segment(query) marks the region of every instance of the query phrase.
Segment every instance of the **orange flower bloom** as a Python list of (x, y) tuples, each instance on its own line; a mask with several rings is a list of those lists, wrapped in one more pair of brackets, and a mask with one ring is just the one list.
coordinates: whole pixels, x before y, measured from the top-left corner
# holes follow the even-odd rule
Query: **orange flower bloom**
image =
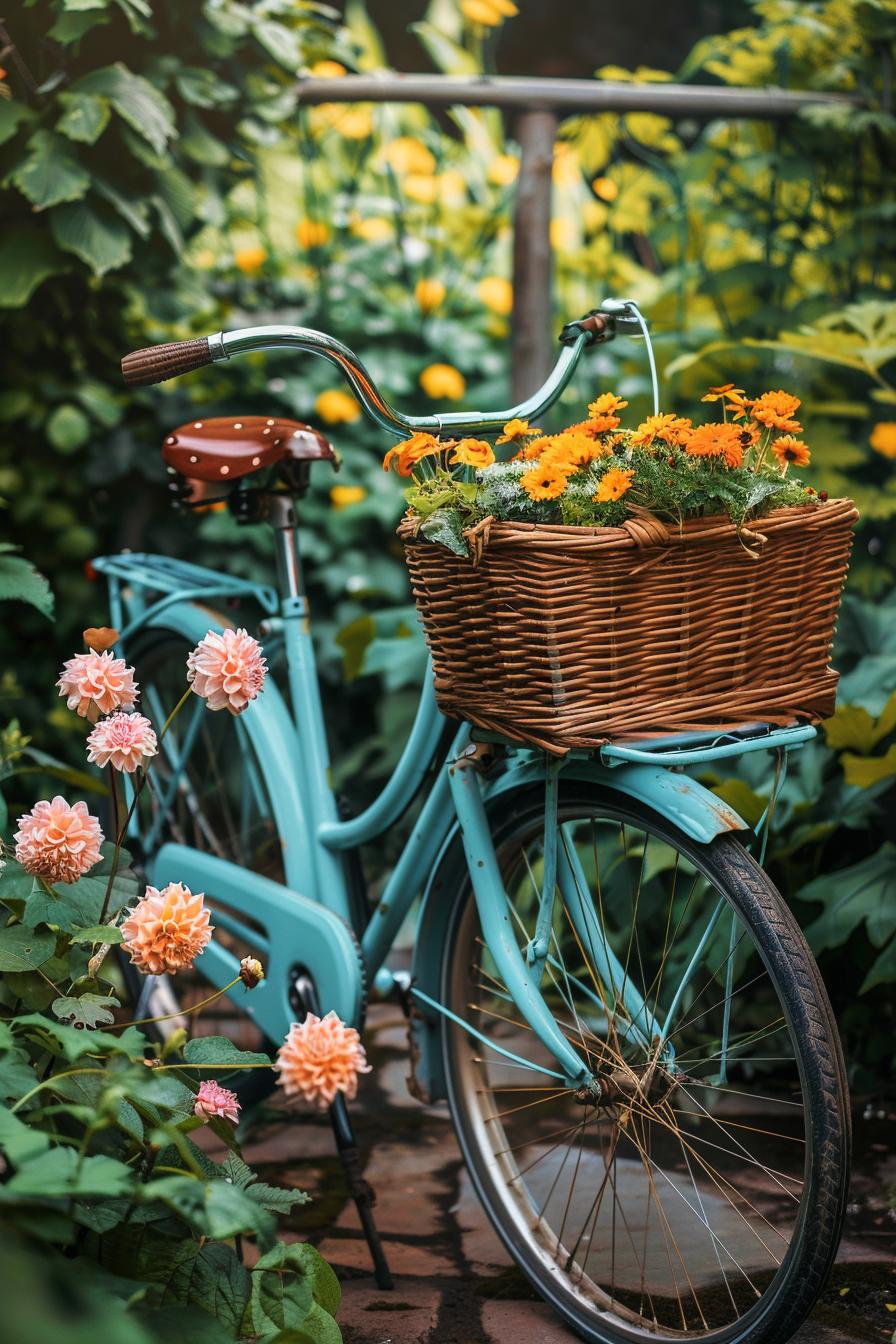
[(181, 883), (170, 883), (160, 890), (148, 884), (143, 898), (128, 912), (128, 918), (120, 925), (125, 947), (133, 964), (141, 973), (154, 975), (171, 974), (190, 966), (211, 940), (212, 929), (202, 893), (193, 893)]
[(101, 856), (100, 847), (104, 837), (98, 821), (89, 814), (86, 802), (80, 801), (71, 806), (59, 795), (50, 800), (38, 801), (30, 812), (18, 817), (18, 829), (15, 834), (15, 858), (29, 874), (46, 878), (51, 882), (74, 883), (97, 863)]
[(711, 423), (696, 428), (684, 448), (688, 455), (721, 458), (727, 467), (733, 468), (743, 465), (743, 450), (742, 431), (737, 425), (722, 423)]
[(494, 451), (486, 441), (470, 438), (466, 438), (459, 441), (456, 445), (450, 460), (453, 465), (461, 465), (479, 468), (484, 468), (494, 463), (495, 459)]
[(306, 1101), (323, 1110), (332, 1103), (338, 1093), (343, 1093), (349, 1101), (356, 1095), (359, 1074), (371, 1072), (357, 1030), (344, 1024), (332, 1009), (322, 1019), (310, 1011), (301, 1024), (293, 1023), (273, 1065), (280, 1075), (280, 1082), (287, 1096), (301, 1095)]
[(615, 501), (622, 497), (630, 488), (635, 474), (634, 470), (611, 467), (601, 478), (597, 491), (592, 498), (594, 502), (602, 503)]
[(535, 427), (530, 427), (528, 420), (513, 418), (504, 425), (502, 435), (497, 438), (496, 443), (499, 444), (513, 442), (520, 439), (541, 435), (542, 431)]
[(752, 402), (752, 415), (755, 420), (767, 427), (780, 429), (790, 433), (799, 433), (803, 427), (793, 417), (794, 413), (801, 404), (800, 399), (781, 390), (765, 392)]
[(628, 401), (621, 398), (616, 394), (608, 392), (598, 396), (595, 400), (588, 405), (588, 414), (591, 419), (596, 419), (606, 415), (612, 415), (629, 405)]
[(573, 432), (582, 433), (594, 438), (601, 434), (617, 429), (620, 424), (620, 418), (614, 415), (602, 414), (569, 426), (565, 432)]
[(744, 389), (734, 387), (736, 386), (732, 383), (709, 388), (707, 394), (701, 398), (701, 402), (716, 402), (722, 399), (734, 401), (740, 401), (745, 395)]
[(567, 431), (550, 439), (542, 458), (543, 465), (557, 468), (570, 472), (577, 471), (597, 459), (611, 455), (610, 449), (587, 434), (575, 431)]
[(388, 472), (394, 460), (399, 476), (410, 477), (414, 465), (424, 457), (440, 452), (452, 444), (442, 444), (430, 433), (418, 432), (409, 439), (402, 442), (389, 449), (383, 460), (383, 469)]
[(631, 441), (634, 446), (648, 447), (658, 438), (668, 445), (683, 446), (691, 435), (693, 428), (691, 420), (669, 414), (651, 415), (639, 425)]
[(883, 456), (891, 459), (896, 458), (896, 422), (889, 421), (877, 422), (870, 435), (869, 441), (872, 448)]
[(552, 464), (540, 464), (520, 477), (520, 485), (533, 501), (554, 500), (563, 493), (567, 483), (567, 473)]
[(784, 470), (791, 464), (801, 467), (808, 465), (811, 456), (810, 451), (805, 443), (789, 434), (780, 437), (772, 443), (772, 451)]

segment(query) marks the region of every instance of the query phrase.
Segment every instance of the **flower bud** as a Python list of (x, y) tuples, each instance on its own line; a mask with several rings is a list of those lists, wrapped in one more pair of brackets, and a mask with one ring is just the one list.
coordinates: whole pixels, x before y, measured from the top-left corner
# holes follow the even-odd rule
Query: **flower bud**
[(255, 988), (264, 977), (264, 968), (261, 962), (255, 958), (247, 956), (240, 961), (240, 978), (248, 990)]
[(87, 648), (100, 654), (115, 645), (119, 638), (119, 630), (107, 627), (91, 627), (83, 630), (83, 639)]

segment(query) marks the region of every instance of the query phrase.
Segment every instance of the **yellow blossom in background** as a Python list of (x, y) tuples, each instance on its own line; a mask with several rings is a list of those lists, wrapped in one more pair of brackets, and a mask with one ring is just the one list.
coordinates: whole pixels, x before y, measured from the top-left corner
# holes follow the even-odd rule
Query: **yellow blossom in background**
[(550, 239), (551, 247), (557, 251), (569, 251), (575, 246), (576, 232), (572, 220), (562, 217), (558, 217), (551, 220), (550, 225)]
[(325, 245), (330, 237), (329, 227), (323, 222), (302, 218), (295, 227), (295, 239), (304, 250)]
[(415, 298), (422, 313), (427, 314), (438, 308), (444, 300), (446, 292), (445, 286), (439, 279), (421, 278), (415, 286)]
[(870, 445), (877, 452), (890, 459), (896, 459), (896, 422), (878, 422), (873, 428), (870, 437)]
[(365, 219), (355, 216), (351, 219), (350, 228), (353, 235), (369, 242), (380, 242), (392, 240), (395, 236), (395, 228), (390, 220), (381, 216), (376, 216)]
[(488, 181), (494, 185), (508, 186), (516, 180), (519, 170), (519, 160), (514, 156), (506, 154), (501, 154), (492, 159), (488, 167), (486, 175)]
[(613, 467), (606, 471), (600, 482), (593, 498), (594, 502), (603, 503), (616, 501), (630, 489), (635, 474), (633, 470), (627, 470)]
[(217, 256), (214, 250), (210, 248), (203, 248), (193, 254), (193, 263), (198, 269), (207, 270), (215, 267), (217, 260)]
[(372, 109), (367, 105), (323, 104), (311, 110), (313, 127), (319, 122), (335, 131), (345, 139), (358, 140), (366, 139), (372, 135), (374, 126)]
[(397, 137), (386, 146), (383, 155), (384, 160), (399, 174), (434, 175), (436, 168), (436, 160), (431, 151), (420, 141), (412, 137)]
[(341, 389), (327, 389), (320, 393), (315, 402), (315, 411), (323, 420), (330, 424), (349, 423), (356, 421), (361, 416), (361, 409), (359, 404), (353, 396)]
[(267, 251), (261, 244), (257, 244), (238, 249), (234, 252), (234, 262), (238, 269), (246, 275), (255, 275), (260, 271), (268, 255)]
[(317, 78), (339, 78), (345, 76), (347, 73), (346, 67), (338, 62), (331, 60), (320, 60), (312, 65), (309, 70), (309, 74)]
[(600, 200), (609, 203), (613, 202), (618, 197), (619, 191), (618, 185), (610, 178), (606, 176), (598, 176), (593, 180), (591, 185), (593, 190)]
[(418, 174), (409, 174), (402, 181), (402, 190), (405, 196), (414, 201), (421, 204), (431, 204), (436, 200), (439, 194), (439, 182), (437, 176)]
[(435, 363), (426, 367), (420, 374), (419, 383), (425, 394), (433, 400), (445, 399), (450, 400), (459, 400), (464, 396), (466, 388), (465, 380), (460, 371), (446, 363)]
[(500, 316), (505, 316), (511, 314), (513, 307), (513, 289), (511, 284), (506, 278), (497, 276), (488, 276), (479, 281), (477, 288), (478, 295), (485, 307)]
[(564, 141), (558, 141), (555, 146), (552, 168), (552, 176), (553, 184), (558, 187), (574, 187), (579, 183), (581, 176), (581, 169), (579, 159), (572, 145)]
[(460, 11), (469, 22), (486, 27), (496, 27), (502, 24), (505, 18), (512, 17), (518, 14), (518, 9), (513, 0), (460, 0)]
[(367, 497), (367, 490), (361, 486), (353, 486), (337, 485), (330, 488), (330, 498), (333, 508), (337, 511), (361, 502)]
[(462, 172), (457, 169), (449, 169), (439, 175), (437, 179), (439, 200), (444, 204), (450, 206), (462, 205), (467, 199), (467, 182)]

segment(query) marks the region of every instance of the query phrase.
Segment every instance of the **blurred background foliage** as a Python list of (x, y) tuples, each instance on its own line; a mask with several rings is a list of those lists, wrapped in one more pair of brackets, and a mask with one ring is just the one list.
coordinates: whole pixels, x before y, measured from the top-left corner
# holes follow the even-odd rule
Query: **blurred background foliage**
[[(30, 805), (43, 751), (78, 762), (80, 739), (63, 708), (44, 716), (45, 690), (86, 625), (104, 623), (105, 593), (93, 580), (89, 557), (124, 546), (225, 562), (249, 576), (268, 574), (268, 537), (214, 508), (190, 517), (169, 512), (158, 448), (165, 430), (201, 413), (275, 412), (313, 420), (329, 431), (344, 458), (338, 478), (318, 468), (305, 509), (305, 544), (340, 780), (381, 780), (394, 762), (413, 708), (423, 658), (394, 529), (402, 508), (401, 484), (379, 470), (384, 443), (324, 363), (257, 357), (135, 394), (121, 388), (117, 358), (129, 348), (265, 319), (323, 327), (356, 349), (397, 405), (412, 410), (508, 404), (512, 206), (519, 163), (513, 119), (493, 110), (362, 104), (299, 105), (295, 75), (411, 69), (470, 74), (489, 71), (831, 90), (855, 95), (855, 105), (810, 108), (792, 122), (692, 121), (646, 114), (574, 116), (560, 124), (553, 167), (554, 328), (612, 293), (635, 297), (652, 321), (668, 410), (697, 415), (706, 384), (793, 388), (801, 395), (815, 487), (854, 496), (863, 514), (840, 632), (841, 706), (816, 743), (795, 760), (778, 805), (770, 865), (810, 932), (833, 990), (859, 1089), (879, 1087), (891, 1068), (896, 960), (895, 850), (885, 838), (896, 795), (896, 540), (896, 346), (893, 70), (894, 0), (765, 0), (675, 8), (642, 0), (609, 17), (603, 5), (583, 4), (574, 24), (556, 24), (556, 6), (532, 0), (515, 17), (505, 0), (349, 0), (335, 8), (298, 0), (35, 0), (6, 23), (14, 47), (0, 85), (0, 314), (6, 378), (0, 400), (0, 481), (5, 537), (50, 577), (56, 601), (55, 630), (35, 605), (6, 605), (0, 705), (9, 806)], [(642, 346), (619, 342), (590, 358), (555, 416), (574, 420), (597, 388), (613, 387), (646, 413), (649, 388)], [(712, 782), (752, 821), (764, 808), (771, 779), (755, 764)], [(0, 555), (0, 598), (22, 577), (20, 557)]]

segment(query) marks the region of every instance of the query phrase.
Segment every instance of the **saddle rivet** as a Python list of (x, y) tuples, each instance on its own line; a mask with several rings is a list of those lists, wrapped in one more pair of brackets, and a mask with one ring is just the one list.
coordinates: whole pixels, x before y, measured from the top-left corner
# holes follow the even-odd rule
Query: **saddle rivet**
[(230, 469), (227, 465), (220, 467), (220, 474), (225, 475), (229, 474)]
[(252, 459), (252, 465), (256, 467), (260, 464), (261, 458), (257, 456)]
[(202, 429), (203, 427), (203, 422), (195, 422), (194, 424), (194, 428), (197, 429)]
[(235, 422), (233, 426), (234, 430), (239, 430), (243, 428), (243, 426), (241, 422)]
[(272, 419), (268, 419), (266, 422), (267, 427), (268, 426), (273, 426), (276, 422)]
[(177, 441), (175, 436), (169, 436), (165, 442), (169, 445), (174, 445)]
[(264, 435), (269, 435), (271, 432), (270, 428), (266, 428), (262, 431)]
[(198, 462), (198, 456), (194, 454), (190, 456), (189, 460), (192, 465)]

